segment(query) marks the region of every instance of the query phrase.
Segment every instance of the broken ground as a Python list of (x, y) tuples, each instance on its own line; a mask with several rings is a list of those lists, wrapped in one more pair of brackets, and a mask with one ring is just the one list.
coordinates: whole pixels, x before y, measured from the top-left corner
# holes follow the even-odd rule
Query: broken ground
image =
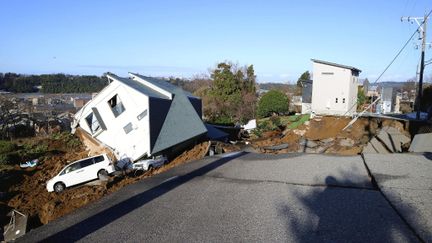
[[(55, 175), (69, 162), (88, 157), (88, 152), (77, 138), (69, 134), (57, 134), (50, 137), (15, 141), (22, 148), (39, 152), (38, 156), (41, 162), (36, 168), (21, 169), (17, 166), (0, 171), (0, 192), (5, 192), (0, 199), (0, 220), (3, 226), (6, 222), (5, 214), (13, 207), (29, 216), (29, 227), (34, 228), (67, 214), (81, 207), (121, 188), (151, 175), (160, 173), (185, 162), (202, 158), (208, 153), (210, 142), (203, 142), (188, 150), (161, 168), (147, 172), (138, 174), (133, 173), (116, 176), (105, 182), (98, 181), (90, 186), (83, 186), (71, 188), (60, 194), (48, 193), (45, 187), (47, 181)], [(301, 117), (289, 118), (288, 124), (278, 124), (270, 129), (262, 129), (249, 140), (256, 151), (275, 153), (303, 152), (312, 153), (329, 153), (346, 155), (359, 154), (370, 139), (375, 136), (382, 126), (392, 126), (404, 132), (404, 125), (397, 121), (361, 118), (350, 128), (345, 131), (341, 132), (342, 128), (346, 126), (350, 120), (349, 118), (331, 117), (316, 117), (308, 121)], [(287, 148), (275, 151), (268, 151), (262, 148), (281, 144), (288, 144)], [(225, 152), (240, 149), (236, 146), (218, 143)], [(45, 148), (47, 151), (40, 151), (34, 148)], [(33, 159), (28, 154), (26, 159)]]

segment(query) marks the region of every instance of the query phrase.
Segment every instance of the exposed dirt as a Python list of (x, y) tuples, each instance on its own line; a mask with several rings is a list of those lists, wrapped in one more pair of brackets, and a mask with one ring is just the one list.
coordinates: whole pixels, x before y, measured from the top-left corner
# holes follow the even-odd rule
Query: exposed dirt
[[(374, 118), (360, 118), (352, 125), (344, 131), (342, 129), (348, 125), (352, 118), (342, 117), (322, 116), (324, 117), (316, 117), (305, 123), (295, 129), (287, 129), (284, 131), (272, 131), (264, 134), (258, 139), (251, 141), (253, 147), (258, 151), (266, 153), (285, 153), (296, 152), (319, 153), (325, 153), (345, 155), (351, 155), (360, 154), (363, 148), (374, 135), (378, 132), (380, 127), (385, 126), (389, 126), (396, 127), (398, 130), (406, 132), (402, 123), (394, 120), (385, 120), (381, 121)], [(275, 151), (264, 149), (269, 146), (279, 145), (281, 144), (288, 144), (288, 148)], [(305, 145), (309, 141), (315, 145), (310, 147)]]
[(371, 134), (375, 134), (378, 128), (378, 122), (374, 119), (360, 118), (349, 128), (344, 131), (341, 130), (346, 127), (351, 120), (351, 118), (341, 117), (336, 117), (326, 116), (310, 120), (310, 123), (307, 130), (305, 134), (305, 138), (311, 140), (322, 140), (322, 139), (339, 137), (350, 138), (355, 140), (360, 139), (365, 135)]
[[(84, 150), (83, 146), (79, 146), (73, 149), (67, 148), (59, 141), (45, 141), (56, 153), (48, 156), (35, 168), (23, 170), (18, 167), (5, 172), (0, 177), (2, 183), (0, 191), (7, 192), (10, 196), (6, 200), (0, 201), (0, 219), (5, 219), (4, 215), (8, 209), (14, 208), (29, 216), (29, 227), (32, 228), (45, 224), (57, 218), (65, 215), (87, 204), (96, 200), (109, 193), (116, 191), (125, 186), (152, 175), (160, 173), (174, 167), (192, 160), (203, 158), (207, 153), (209, 148), (210, 142), (204, 142), (199, 144), (177, 157), (169, 163), (161, 167), (141, 174), (132, 172), (111, 178), (105, 182), (93, 183), (93, 186), (86, 185), (68, 189), (59, 194), (53, 192), (49, 193), (45, 188), (46, 182), (56, 174), (67, 164), (72, 161), (87, 157), (89, 152)], [(5, 184), (3, 178), (9, 178), (9, 184)], [(226, 149), (233, 149), (232, 145), (225, 145)], [(0, 222), (2, 225), (7, 222)], [(3, 175), (7, 173), (7, 177)]]

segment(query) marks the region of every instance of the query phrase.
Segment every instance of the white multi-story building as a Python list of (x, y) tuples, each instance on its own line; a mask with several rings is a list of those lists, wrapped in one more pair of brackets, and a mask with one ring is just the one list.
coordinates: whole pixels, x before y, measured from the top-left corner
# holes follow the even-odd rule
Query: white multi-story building
[(338, 64), (330, 62), (312, 59), (313, 65), (313, 76), (312, 99), (312, 111), (316, 114), (349, 116), (356, 112), (357, 106), (358, 78), (361, 71), (355, 67)]

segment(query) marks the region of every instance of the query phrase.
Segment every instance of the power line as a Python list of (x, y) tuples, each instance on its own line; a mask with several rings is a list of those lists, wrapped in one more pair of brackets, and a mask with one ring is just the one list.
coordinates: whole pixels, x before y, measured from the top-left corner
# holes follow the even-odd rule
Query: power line
[[(402, 17), (401, 20), (402, 21), (406, 19), (412, 23), (415, 21), (418, 25), (417, 31), (418, 29), (420, 34), (420, 39), (422, 40), (421, 49), (421, 57), (420, 66), (419, 79), (418, 94), (416, 98), (416, 119), (419, 120), (420, 118), (423, 88), (422, 90), (423, 83), (424, 69), (425, 66), (424, 63), (426, 44), (427, 21), (429, 17), (429, 16), (432, 12), (432, 9), (427, 16), (426, 14), (424, 17)], [(422, 20), (422, 23), (419, 23), (419, 20)]]
[[(376, 84), (378, 81), (390, 67), (399, 56), (406, 47), (410, 42), (415, 35), (419, 30), (423, 24), (428, 18), (429, 16), (432, 12), (432, 9), (425, 17), (423, 21), (419, 26), (413, 33), (405, 43), (392, 60), (378, 77), (373, 83)], [(376, 100), (358, 115), (349, 122), (347, 126), (342, 129), (342, 131), (349, 127), (374, 104), (378, 102), (377, 101), (381, 98), (377, 97), (379, 98)], [(353, 108), (357, 105), (357, 102), (355, 102), (351, 108), (343, 115), (345, 115)]]

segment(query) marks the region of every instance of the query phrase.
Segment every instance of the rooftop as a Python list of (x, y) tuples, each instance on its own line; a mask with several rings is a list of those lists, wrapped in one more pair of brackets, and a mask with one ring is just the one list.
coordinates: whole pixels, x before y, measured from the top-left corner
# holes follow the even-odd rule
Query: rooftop
[(361, 72), (361, 70), (352, 66), (344, 65), (331, 62), (315, 59), (311, 59), (313, 62), (318, 63), (319, 63), (332, 66), (338, 67), (346, 69), (349, 69), (354, 71)]

